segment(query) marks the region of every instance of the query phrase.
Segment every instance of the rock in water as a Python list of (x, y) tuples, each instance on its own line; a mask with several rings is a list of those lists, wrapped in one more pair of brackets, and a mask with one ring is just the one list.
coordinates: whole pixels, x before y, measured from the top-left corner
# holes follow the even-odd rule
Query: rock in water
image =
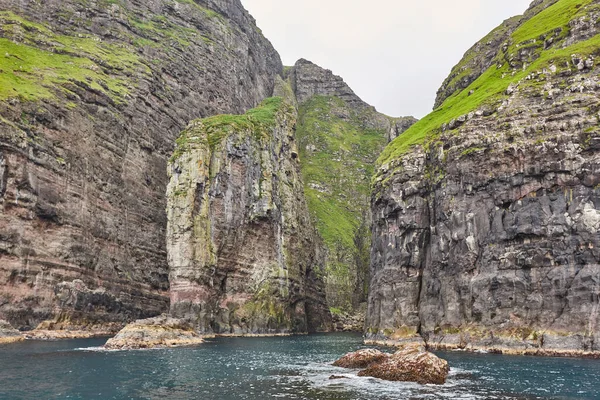
[(358, 373), (359, 376), (367, 376), (392, 381), (397, 381), (416, 382), (422, 384), (434, 384), (441, 385), (445, 383), (449, 372), (448, 362), (431, 353), (426, 351), (424, 347), (419, 345), (408, 345), (380, 362), (373, 363), (364, 370)]
[(333, 363), (334, 366), (345, 368), (365, 368), (375, 363), (379, 363), (385, 360), (389, 357), (389, 354), (380, 351), (375, 349), (363, 349), (355, 352), (349, 353)]
[(169, 347), (175, 347), (195, 345), (203, 343), (202, 337), (195, 332), (193, 328), (188, 322), (178, 319), (171, 318), (163, 315), (163, 316), (137, 321), (128, 325), (118, 333), (115, 337), (108, 340), (104, 347), (111, 350), (116, 349), (124, 350)]
[(12, 343), (24, 340), (24, 338), (19, 331), (13, 328), (11, 324), (3, 320), (0, 320), (0, 344)]

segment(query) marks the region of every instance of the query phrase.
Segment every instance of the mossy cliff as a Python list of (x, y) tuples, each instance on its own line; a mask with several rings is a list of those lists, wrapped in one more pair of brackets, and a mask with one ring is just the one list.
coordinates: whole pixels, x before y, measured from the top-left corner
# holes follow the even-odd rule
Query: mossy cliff
[[(597, 58), (600, 54), (600, 7), (596, 1), (535, 1), (524, 17), (516, 17), (491, 34), (503, 36), (503, 40), (483, 39), (489, 45), (474, 47), (442, 86), (441, 105), (389, 145), (378, 160), (372, 206), (374, 216), (371, 281), (366, 325), (370, 339), (425, 340), (434, 347), (486, 348), (500, 351), (548, 354), (600, 351), (599, 298), (600, 161), (600, 103)], [(467, 86), (454, 85), (458, 71), (484, 58), (487, 62)]]
[(238, 0), (151, 0), (147, 1), (109, 0), (34, 2), (0, 0), (0, 232), (0, 317), (20, 328), (35, 328), (42, 320), (72, 321), (73, 327), (122, 324), (133, 319), (156, 315), (168, 309), (168, 271), (165, 244), (165, 191), (167, 183), (166, 165), (175, 145), (175, 138), (191, 119), (229, 112), (242, 113), (272, 94), (274, 77), (283, 71), (279, 57)]
[(395, 138), (416, 121), (413, 117), (391, 118), (380, 113), (360, 99), (340, 77), (306, 60), (299, 60), (287, 73), (299, 105), (299, 117), (297, 131), (301, 164), (308, 206), (327, 250), (326, 287), (329, 304), (334, 309), (351, 311), (367, 298), (370, 237), (370, 217), (368, 207), (369, 203), (370, 179), (374, 172), (374, 162), (391, 138)]
[[(304, 197), (295, 133), (297, 116), (293, 98), (273, 97), (243, 115), (222, 115), (192, 122), (179, 138), (177, 148), (169, 166), (170, 182), (167, 193), (168, 226), (167, 231), (171, 289), (171, 315), (192, 321), (200, 332), (223, 334), (273, 334), (328, 330), (330, 325), (322, 284), (323, 268), (318, 236), (312, 225)], [(286, 95), (285, 84), (280, 79), (276, 94)]]

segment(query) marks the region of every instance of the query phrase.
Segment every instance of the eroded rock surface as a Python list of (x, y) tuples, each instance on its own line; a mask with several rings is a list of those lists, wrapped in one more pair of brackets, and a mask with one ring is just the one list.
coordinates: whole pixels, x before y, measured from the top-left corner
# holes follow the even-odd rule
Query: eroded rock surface
[(171, 312), (174, 317), (189, 319), (200, 332), (222, 334), (266, 334), (297, 333), (330, 329), (330, 319), (324, 296), (322, 277), (322, 258), (317, 234), (312, 225), (305, 201), (294, 132), (297, 116), (289, 88), (280, 80), (276, 93), (287, 98), (275, 97), (267, 100), (260, 106), (241, 116), (224, 115), (192, 122), (178, 140), (178, 147), (169, 166), (167, 250), (169, 254), (171, 293)]
[(415, 382), (421, 384), (431, 384), (442, 385), (445, 383), (450, 370), (449, 366), (446, 360), (441, 359), (432, 353), (426, 351), (424, 346), (414, 345), (407, 345), (392, 355), (385, 358), (380, 362), (376, 362), (372, 363), (363, 370), (359, 372), (358, 376), (368, 376), (390, 381), (396, 381)]
[(176, 347), (196, 345), (203, 343), (203, 338), (195, 332), (192, 326), (189, 322), (172, 318), (164, 315), (157, 317), (143, 320), (139, 320), (129, 324), (124, 328), (114, 337), (108, 340), (104, 347), (110, 350), (125, 350), (170, 347)]
[(363, 349), (347, 354), (338, 360), (333, 363), (334, 366), (345, 368), (366, 368), (375, 363), (380, 363), (387, 359), (390, 355), (375, 349)]
[[(450, 116), (436, 125), (419, 124), (391, 144), (380, 162), (373, 200), (374, 217), (371, 290), (366, 324), (369, 338), (403, 340), (420, 336), (433, 348), (492, 349), (505, 352), (535, 354), (551, 353), (582, 354), (600, 350), (600, 235), (600, 139), (598, 121), (600, 85), (594, 53), (600, 46), (597, 39), (598, 25), (587, 23), (600, 15), (593, 3), (579, 6), (561, 0), (538, 15), (529, 25), (516, 29), (507, 44), (498, 47), (494, 65), (479, 79), (448, 102), (456, 109), (468, 110), (467, 105), (481, 103), (465, 115), (454, 115), (444, 106), (437, 114)], [(527, 39), (532, 25), (538, 28), (558, 15), (564, 18), (559, 27), (551, 24), (537, 40)], [(485, 98), (488, 93), (495, 84), (496, 95)]]
[(0, 46), (2, 50), (0, 89), (0, 308), (0, 315), (18, 327), (33, 329), (43, 320), (84, 318), (80, 325), (87, 325), (89, 319), (122, 324), (135, 319), (157, 315), (168, 309), (168, 270), (165, 243), (166, 219), (164, 194), (167, 184), (166, 164), (177, 136), (191, 119), (227, 112), (242, 113), (272, 94), (274, 76), (283, 70), (279, 57), (238, 0), (61, 1), (31, 2), (0, 0)]

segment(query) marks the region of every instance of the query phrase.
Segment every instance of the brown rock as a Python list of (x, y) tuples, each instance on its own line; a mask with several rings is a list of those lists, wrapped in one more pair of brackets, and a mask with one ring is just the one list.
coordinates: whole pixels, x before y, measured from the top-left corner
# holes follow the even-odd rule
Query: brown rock
[(355, 352), (349, 353), (332, 364), (335, 366), (345, 368), (365, 368), (370, 366), (375, 363), (380, 363), (386, 360), (390, 355), (375, 349), (363, 349)]
[(120, 349), (122, 350), (135, 349), (188, 346), (203, 343), (203, 338), (196, 333), (188, 322), (163, 315), (159, 317), (144, 320), (140, 320), (128, 325), (113, 338), (108, 340), (104, 347), (107, 349)]
[(386, 358), (381, 362), (374, 363), (358, 374), (360, 376), (368, 376), (391, 381), (399, 381), (416, 382), (422, 384), (436, 384), (440, 385), (445, 383), (449, 370), (448, 362), (439, 358), (433, 354), (426, 351), (423, 346), (415, 345), (408, 345), (391, 356)]

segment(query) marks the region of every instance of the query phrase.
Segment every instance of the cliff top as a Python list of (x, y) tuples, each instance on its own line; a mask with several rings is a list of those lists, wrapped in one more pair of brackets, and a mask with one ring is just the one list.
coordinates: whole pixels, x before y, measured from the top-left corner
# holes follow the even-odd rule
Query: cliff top
[(538, 75), (553, 73), (571, 74), (578, 72), (578, 60), (599, 54), (600, 39), (595, 28), (585, 29), (574, 36), (569, 35), (577, 30), (579, 25), (586, 24), (590, 19), (589, 15), (598, 15), (598, 5), (593, 0), (561, 0), (557, 2), (548, 1), (533, 5), (530, 18), (523, 21), (497, 50), (492, 63), (472, 84), (448, 97), (441, 106), (414, 125), (405, 133), (386, 148), (378, 160), (378, 165), (386, 165), (401, 157), (413, 146), (420, 145), (435, 141), (444, 124), (455, 125), (469, 118), (469, 113), (493, 114), (508, 95), (509, 88), (515, 85), (536, 85), (540, 82), (526, 79), (533, 74)]

